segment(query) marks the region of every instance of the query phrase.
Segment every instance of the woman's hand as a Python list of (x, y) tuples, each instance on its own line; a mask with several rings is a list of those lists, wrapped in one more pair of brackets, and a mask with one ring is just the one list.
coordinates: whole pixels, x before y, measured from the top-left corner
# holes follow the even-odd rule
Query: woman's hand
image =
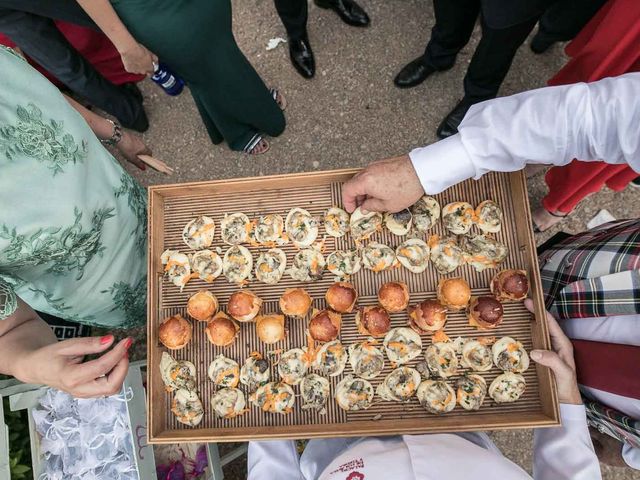
[(122, 137), (116, 146), (117, 148), (128, 161), (136, 166), (141, 170), (145, 170), (146, 166), (137, 156), (141, 154), (152, 156), (150, 148), (146, 146), (142, 139), (138, 136), (133, 135), (127, 131), (123, 130)]
[(142, 45), (138, 43), (131, 43), (124, 49), (120, 51), (121, 58), (126, 71), (130, 73), (152, 75), (154, 71), (154, 63), (158, 63), (158, 57)]
[[(533, 350), (530, 356), (535, 362), (550, 368), (554, 372), (558, 390), (558, 394), (560, 403), (571, 404), (582, 404), (581, 395), (577, 383), (573, 353), (573, 347), (570, 340), (564, 333), (554, 317), (547, 311), (546, 316), (550, 334), (553, 351), (537, 350)], [(533, 302), (531, 299), (525, 299), (525, 306), (530, 312), (534, 313)]]

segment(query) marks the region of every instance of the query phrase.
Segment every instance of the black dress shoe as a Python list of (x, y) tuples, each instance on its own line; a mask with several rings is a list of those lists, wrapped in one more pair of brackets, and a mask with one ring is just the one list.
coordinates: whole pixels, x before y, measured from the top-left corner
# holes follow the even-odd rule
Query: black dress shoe
[(419, 57), (404, 66), (394, 79), (394, 84), (400, 88), (408, 88), (416, 86), (420, 84), (433, 73), (437, 71), (435, 68), (424, 63), (423, 57)]
[(530, 49), (536, 54), (541, 54), (547, 51), (555, 43), (555, 40), (551, 39), (543, 34), (542, 35), (539, 31), (533, 38), (530, 45)]
[(335, 11), (344, 22), (352, 26), (361, 27), (365, 27), (370, 24), (370, 20), (366, 12), (353, 0), (315, 0), (315, 4), (320, 8), (331, 9)]
[(463, 98), (444, 119), (440, 124), (437, 130), (437, 134), (438, 138), (443, 139), (458, 133), (458, 128), (464, 117), (469, 109), (474, 103), (471, 102)]
[(289, 39), (289, 49), (291, 61), (298, 72), (305, 78), (312, 78), (315, 73), (315, 62), (314, 57), (308, 38), (304, 37), (303, 38), (293, 39)]

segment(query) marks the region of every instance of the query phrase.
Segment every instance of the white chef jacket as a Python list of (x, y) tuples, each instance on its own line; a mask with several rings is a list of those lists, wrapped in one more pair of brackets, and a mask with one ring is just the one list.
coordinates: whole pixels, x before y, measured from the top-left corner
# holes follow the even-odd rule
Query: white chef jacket
[[(508, 480), (532, 480), (525, 471), (502, 455), (495, 445), (484, 432), (457, 433), (358, 438), (343, 438), (311, 440), (300, 457), (293, 441), (266, 441), (249, 443), (248, 458), (248, 480), (468, 480), (472, 471), (476, 476)], [(562, 404), (560, 408), (562, 427), (535, 430), (534, 436), (534, 480), (601, 480), (600, 468), (588, 431), (584, 406)]]

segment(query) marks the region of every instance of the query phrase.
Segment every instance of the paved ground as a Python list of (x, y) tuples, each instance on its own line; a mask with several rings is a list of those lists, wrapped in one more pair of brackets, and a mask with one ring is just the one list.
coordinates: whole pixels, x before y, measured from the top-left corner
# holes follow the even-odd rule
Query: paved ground
[[(285, 36), (271, 0), (247, 0), (234, 3), (235, 31), (241, 47), (268, 84), (280, 88), (288, 99), (287, 130), (280, 138), (272, 140), (271, 152), (259, 157), (250, 157), (232, 152), (225, 146), (214, 146), (210, 143), (189, 94), (170, 99), (149, 81), (142, 85), (152, 126), (145, 138), (155, 154), (175, 167), (175, 174), (169, 178), (155, 172), (139, 173), (130, 169), (144, 185), (362, 166), (373, 160), (407, 152), (413, 147), (434, 142), (437, 124), (462, 95), (462, 78), (478, 39), (478, 30), (471, 42), (461, 53), (455, 68), (437, 75), (413, 90), (397, 90), (391, 82), (400, 67), (423, 52), (433, 21), (433, 13), (429, 2), (422, 0), (361, 0), (373, 19), (372, 27), (363, 30), (347, 27), (331, 12), (311, 6), (309, 27), (312, 44), (317, 58), (318, 72), (315, 79), (305, 82), (289, 64), (286, 44), (266, 52), (267, 41), (272, 37)], [(545, 82), (566, 60), (559, 46), (543, 56), (535, 56), (525, 46), (519, 53), (501, 91), (505, 95), (543, 86)], [(621, 193), (604, 192), (589, 198), (561, 228), (571, 232), (583, 231), (587, 221), (605, 207), (617, 218), (640, 216), (640, 192), (628, 189)], [(527, 431), (494, 433), (494, 438), (507, 456), (530, 471), (531, 467), (531, 433)], [(640, 473), (629, 470), (603, 468), (604, 479), (640, 479)], [(537, 205), (545, 190), (542, 175), (530, 179), (531, 204)], [(231, 479), (245, 478), (244, 458), (227, 468), (227, 477)], [(540, 237), (541, 242), (560, 227)]]

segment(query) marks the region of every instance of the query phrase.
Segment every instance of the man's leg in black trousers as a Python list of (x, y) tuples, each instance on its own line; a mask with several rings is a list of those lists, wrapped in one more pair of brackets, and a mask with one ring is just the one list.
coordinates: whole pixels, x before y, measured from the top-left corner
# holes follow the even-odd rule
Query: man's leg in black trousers
[(276, 9), (285, 27), (287, 34), (290, 39), (299, 39), (307, 36), (307, 27), (308, 9), (307, 0), (275, 0)]

